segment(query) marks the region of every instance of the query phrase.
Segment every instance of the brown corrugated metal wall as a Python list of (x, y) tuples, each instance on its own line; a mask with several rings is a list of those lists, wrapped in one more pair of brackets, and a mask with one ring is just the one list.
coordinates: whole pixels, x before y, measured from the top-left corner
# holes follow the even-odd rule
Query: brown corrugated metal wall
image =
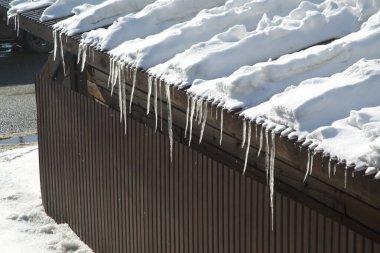
[(222, 252), (229, 253), (258, 252), (304, 253), (321, 252), (380, 252), (380, 246), (317, 211), (280, 194), (275, 194), (275, 230), (271, 231), (270, 218), (269, 195), (267, 186), (237, 172), (181, 143), (175, 142), (173, 163), (169, 163), (169, 138), (132, 119), (128, 119), (126, 134), (120, 121), (118, 112), (59, 85), (38, 78), (36, 85), (42, 196), (47, 213), (59, 222), (67, 222), (86, 243), (98, 253), (122, 252), (139, 253), (163, 253)]

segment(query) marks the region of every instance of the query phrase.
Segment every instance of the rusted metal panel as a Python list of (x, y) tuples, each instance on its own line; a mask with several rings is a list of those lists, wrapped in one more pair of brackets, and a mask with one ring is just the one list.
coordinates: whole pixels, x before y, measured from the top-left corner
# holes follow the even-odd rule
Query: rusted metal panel
[(95, 252), (163, 252), (274, 252), (379, 252), (379, 245), (310, 207), (279, 193), (275, 194), (275, 224), (273, 232), (271, 226), (270, 204), (267, 186), (179, 142), (175, 142), (173, 162), (170, 162), (168, 137), (133, 119), (128, 118), (126, 131), (120, 121), (118, 112), (58, 84), (37, 77), (36, 94), (37, 100), (42, 199), (47, 213), (59, 222), (67, 222)]

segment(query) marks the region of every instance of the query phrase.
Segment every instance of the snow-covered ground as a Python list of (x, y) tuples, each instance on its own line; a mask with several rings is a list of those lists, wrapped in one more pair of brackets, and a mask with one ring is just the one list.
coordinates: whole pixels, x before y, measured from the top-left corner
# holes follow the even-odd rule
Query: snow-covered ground
[(34, 253), (90, 253), (92, 252), (76, 235), (67, 224), (58, 224), (46, 214), (42, 205), (40, 188), (38, 158), (38, 150), (37, 146), (8, 151), (4, 153), (0, 153), (0, 252), (5, 253), (19, 253), (23, 252)]

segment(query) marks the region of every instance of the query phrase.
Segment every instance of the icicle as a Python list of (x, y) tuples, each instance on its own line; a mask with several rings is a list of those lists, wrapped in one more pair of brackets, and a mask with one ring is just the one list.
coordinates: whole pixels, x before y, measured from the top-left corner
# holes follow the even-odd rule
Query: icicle
[[(117, 82), (117, 80), (119, 73), (120, 68), (118, 63), (117, 63), (115, 59), (113, 59), (111, 74), (111, 97), (113, 94), (114, 88)], [(120, 89), (120, 86), (119, 87)]]
[[(114, 62), (112, 58), (110, 56), (110, 61), (109, 63), (110, 67), (109, 74), (108, 83), (108, 87), (111, 87), (111, 83), (113, 72), (113, 64)], [(111, 95), (113, 91), (114, 90), (111, 90)]]
[(221, 109), (220, 122), (221, 122), (220, 129), (220, 145), (222, 144), (223, 132), (223, 109)]
[(195, 122), (198, 122), (199, 125), (199, 122), (198, 117), (200, 113), (199, 114), (201, 103), (202, 103), (201, 100), (197, 100), (195, 114)]
[(131, 93), (130, 100), (129, 113), (133, 112), (132, 111), (132, 105), (134, 93), (136, 84), (137, 74), (137, 68), (135, 68), (133, 74), (132, 90)]
[(270, 170), (274, 171), (275, 155), (276, 150), (275, 147), (275, 133), (273, 130), (271, 134), (272, 140), (271, 138), (272, 142), (271, 150), (270, 163)]
[(344, 177), (345, 175), (344, 186), (346, 189), (347, 185), (347, 169), (346, 167), (345, 172)]
[(155, 132), (157, 132), (158, 120), (158, 92), (157, 88), (158, 89), (157, 79), (155, 79), (154, 82), (154, 102), (155, 118)]
[(355, 176), (355, 172), (353, 170), (352, 174), (352, 178), (356, 177)]
[(336, 175), (337, 163), (335, 163), (334, 166), (334, 177)]
[(328, 164), (328, 170), (329, 178), (331, 178), (331, 165), (332, 161), (333, 160), (329, 159)]
[[(245, 161), (243, 170), (243, 174), (245, 174), (247, 166), (248, 157), (250, 148), (251, 136), (251, 125), (252, 124), (248, 123), (248, 133), (246, 137), (247, 139), (247, 146), (245, 156)], [(246, 121), (244, 121), (245, 123), (246, 123)], [(247, 124), (245, 124), (243, 124), (245, 125)], [(244, 131), (245, 133), (245, 130)]]
[(218, 110), (216, 106), (215, 113), (216, 120), (218, 120)]
[(193, 120), (195, 108), (196, 100), (195, 98), (191, 98), (191, 103), (190, 120), (189, 137), (189, 145), (190, 147), (192, 136), (192, 132)]
[(173, 160), (173, 141), (172, 124), (172, 117), (171, 104), (170, 89), (169, 85), (165, 85), (166, 95), (167, 102), (168, 116), (168, 126), (170, 145), (170, 155), (171, 163)]
[(201, 131), (199, 143), (201, 143), (201, 142), (203, 138), (204, 131), (207, 120), (207, 111), (208, 107), (207, 103), (204, 103), (204, 106), (202, 114), (202, 120)]
[[(122, 82), (119, 82), (118, 84), (119, 98), (119, 102), (120, 118), (120, 122), (122, 121), (124, 113), (124, 108), (125, 100), (124, 96), (125, 90), (123, 92), (123, 90), (125, 87)], [(112, 71), (111, 69), (112, 77), (112, 91), (115, 84), (114, 82), (113, 84), (113, 77), (115, 74), (115, 61), (112, 65)]]
[(308, 150), (308, 158), (306, 171), (305, 176), (303, 182), (305, 182), (307, 178), (307, 177), (309, 174), (310, 169), (311, 157), (311, 152), (312, 151)]
[(58, 49), (58, 44), (57, 40), (58, 42), (57, 34), (57, 30), (53, 30), (53, 36), (54, 44), (54, 48), (53, 53), (54, 51), (53, 57), (55, 62), (56, 58)]
[(112, 81), (111, 80), (112, 84), (112, 88), (111, 93), (115, 86), (116, 86), (119, 75), (120, 65), (114, 58), (113, 70)]
[(77, 64), (79, 64), (81, 59), (81, 56), (83, 48), (83, 44), (81, 42), (78, 47), (77, 62)]
[(15, 20), (15, 21), (17, 25), (17, 38), (19, 36), (20, 26), (20, 19), (19, 15), (16, 15)]
[(64, 57), (64, 50), (62, 40), (63, 33), (60, 33), (59, 35), (60, 45), (60, 49), (61, 57), (63, 68), (64, 76), (66, 76), (65, 60)]
[(160, 103), (160, 113), (161, 123), (160, 121), (161, 125), (161, 132), (163, 127), (162, 111), (162, 106), (163, 108), (162, 103), (162, 83), (163, 82), (159, 81), (159, 87)]
[(82, 61), (81, 70), (83, 73), (85, 65), (87, 57), (87, 47), (89, 47), (85, 44), (84, 46), (83, 44), (82, 55)]
[(269, 183), (270, 197), (271, 217), (271, 222), (272, 232), (274, 229), (274, 168), (276, 151), (275, 146), (275, 133), (273, 130), (271, 133), (271, 142), (272, 142), (270, 159), (269, 178)]
[(198, 121), (198, 125), (202, 123), (203, 121), (203, 101), (201, 100), (199, 100), (199, 105), (200, 103), (199, 110)]
[(263, 145), (263, 131), (264, 131), (263, 127), (261, 127), (260, 134), (260, 140), (259, 149), (257, 157), (259, 157), (261, 153)]
[(191, 97), (187, 96), (187, 103), (186, 118), (186, 124), (184, 137), (186, 138), (187, 134), (189, 117), (189, 111), (190, 107), (189, 109), (190, 103), (190, 98)]
[(147, 109), (146, 114), (148, 115), (150, 111), (150, 101), (152, 89), (152, 81), (153, 81), (151, 76), (149, 76), (148, 79), (148, 88), (147, 103)]
[(122, 64), (119, 68), (119, 78), (121, 79), (123, 100), (123, 114), (125, 125), (125, 133), (126, 135), (127, 125), (127, 117), (126, 100), (126, 85), (125, 70), (125, 66), (123, 65)]
[(258, 137), (258, 128), (256, 123), (255, 125), (255, 138), (257, 141)]
[(311, 175), (313, 170), (313, 166), (314, 160), (315, 152), (311, 151), (309, 152), (312, 152), (310, 164), (310, 170), (309, 175)]
[(270, 157), (270, 153), (269, 136), (269, 132), (268, 127), (265, 132), (266, 148), (265, 161), (265, 165), (267, 180), (269, 183), (269, 173)]
[(242, 143), (241, 148), (243, 148), (245, 144), (246, 138), (246, 122), (247, 121), (243, 120), (243, 128), (242, 139)]

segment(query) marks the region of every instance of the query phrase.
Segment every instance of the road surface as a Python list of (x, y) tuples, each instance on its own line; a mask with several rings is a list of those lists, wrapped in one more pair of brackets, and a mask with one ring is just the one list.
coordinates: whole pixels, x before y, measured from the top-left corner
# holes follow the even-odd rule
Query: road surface
[(36, 73), (41, 69), (47, 58), (47, 54), (37, 54), (24, 51), (20, 48), (16, 50), (11, 50), (9, 45), (0, 44), (0, 138), (17, 135), (36, 133), (36, 107), (34, 81)]

